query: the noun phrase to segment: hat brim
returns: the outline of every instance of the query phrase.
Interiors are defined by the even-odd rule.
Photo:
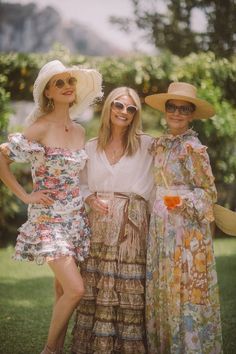
[[[161,94],[156,94],[150,95],[145,97],[145,102],[150,106],[153,108],[157,109],[162,112],[165,113],[165,103],[169,100],[182,100],[193,103],[196,107],[196,109],[193,114],[193,119],[206,119],[211,117],[214,116],[215,112],[214,108],[211,104],[204,100],[197,98],[193,98],[186,96],[173,94],[163,93]]]
[[[43,93],[47,84],[53,76],[58,74],[69,73],[74,76],[77,80],[76,89],[76,102],[70,108],[70,112],[71,118],[78,118],[87,108],[93,104],[96,98],[101,98],[103,94],[102,89],[102,77],[100,73],[96,70],[92,69],[88,69],[77,67],[73,67],[69,68],[63,67],[65,68],[57,68],[43,74],[35,81],[33,93],[34,98],[35,106],[33,110],[27,118],[27,122],[33,122],[39,117],[45,114],[43,107]]]
[[[102,91],[102,77],[100,73],[95,70],[91,69],[74,69],[70,71],[77,79],[76,92],[77,103],[73,105],[70,109],[70,113],[72,118],[78,116],[84,112],[92,103],[93,105],[95,98],[101,98],[103,94]]]
[[[232,236],[236,236],[236,212],[221,206],[217,204],[214,204],[213,210],[214,214],[215,222],[218,228],[224,232],[224,233]]]

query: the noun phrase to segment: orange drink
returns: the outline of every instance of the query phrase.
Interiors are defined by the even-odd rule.
[[[174,209],[176,206],[180,206],[182,203],[182,198],[180,196],[176,195],[166,195],[163,197],[164,203],[167,207],[168,210]]]

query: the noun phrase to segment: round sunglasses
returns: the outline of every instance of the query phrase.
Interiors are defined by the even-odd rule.
[[[59,89],[63,88],[67,83],[70,86],[75,86],[77,82],[77,79],[74,77],[69,77],[66,79],[58,79],[52,84]]]
[[[121,111],[124,110],[125,107],[128,114],[132,114],[132,115],[136,113],[138,109],[136,106],[132,105],[126,105],[122,102],[118,100],[114,100],[112,103],[114,108],[116,108],[116,109]]]
[[[170,113],[174,113],[177,109],[180,115],[182,115],[187,116],[192,114],[195,110],[195,106],[193,104],[189,105],[180,105],[178,106],[169,102],[166,102],[165,107],[166,112]]]

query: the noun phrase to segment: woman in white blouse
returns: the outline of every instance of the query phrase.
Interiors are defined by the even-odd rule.
[[[146,353],[146,346],[144,314],[144,296],[145,274],[146,240],[148,229],[148,202],[153,185],[152,169],[152,158],[148,151],[152,141],[151,137],[141,132],[141,105],[139,97],[133,89],[125,87],[121,87],[114,90],[108,95],[103,108],[98,138],[90,140],[86,145],[86,149],[89,159],[82,177],[82,192],[86,202],[90,208],[89,214],[92,231],[90,254],[86,261],[81,265],[81,272],[85,282],[85,294],[77,310],[72,349],[73,353],[137,353]]]

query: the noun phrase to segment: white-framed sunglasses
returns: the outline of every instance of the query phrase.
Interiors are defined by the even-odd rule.
[[[125,107],[127,112],[127,113],[133,115],[138,111],[138,107],[137,107],[134,105],[126,105],[122,102],[118,100],[114,100],[112,103],[114,108],[120,111],[124,110]]]

